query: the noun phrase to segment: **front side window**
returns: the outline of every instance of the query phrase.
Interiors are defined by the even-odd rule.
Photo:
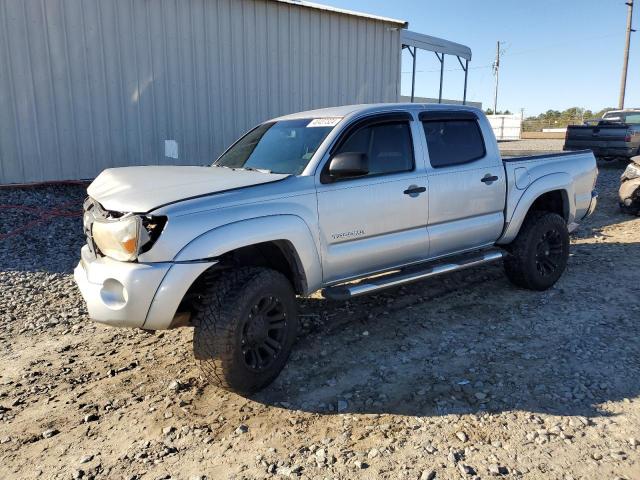
[[[346,139],[335,153],[363,153],[367,155],[369,164],[369,175],[387,174],[410,171],[414,168],[412,141],[409,124],[403,121],[395,122],[381,123],[363,127],[357,130]]]
[[[298,175],[302,172],[321,143],[339,121],[323,122],[312,119],[301,119],[299,120],[286,120],[262,124],[247,134],[235,144],[216,161],[213,165],[233,168],[262,170],[275,173]]]
[[[476,120],[452,119],[450,120],[433,120],[423,121],[423,126],[425,133],[431,166],[437,168],[468,163],[484,157],[486,153],[482,134]]]

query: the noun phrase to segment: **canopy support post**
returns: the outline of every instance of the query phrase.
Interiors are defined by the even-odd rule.
[[[437,52],[434,52],[436,56],[440,62],[440,79],[439,92],[438,103],[442,103],[443,80],[445,54],[443,52],[440,56]]]
[[[462,61],[459,56],[457,58],[463,70],[465,75],[464,80],[463,102],[463,105],[466,105],[467,88],[468,72],[468,65],[469,61],[465,59],[465,63],[463,65]]]
[[[415,83],[416,67],[417,47],[413,46],[413,52],[410,46],[402,46],[407,48],[409,52],[412,56],[413,57],[412,62],[412,75],[411,98],[411,103],[415,102],[414,101],[415,93]]]

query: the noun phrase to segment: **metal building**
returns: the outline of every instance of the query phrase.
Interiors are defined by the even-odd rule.
[[[241,133],[265,119],[290,112],[342,104],[398,101],[400,92],[401,34],[407,22],[331,8],[298,0],[0,0],[0,184],[91,178],[107,167],[166,163],[208,164]]]

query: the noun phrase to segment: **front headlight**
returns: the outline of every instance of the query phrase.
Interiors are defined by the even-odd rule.
[[[120,261],[131,261],[136,259],[139,251],[140,247],[149,241],[149,234],[142,224],[142,219],[136,215],[131,215],[112,220],[108,219],[97,219],[93,222],[92,229],[92,238],[99,250],[105,255]]]
[[[640,167],[634,163],[630,163],[626,168],[621,177],[623,179],[621,180],[627,179],[629,180],[634,179],[640,177]]]

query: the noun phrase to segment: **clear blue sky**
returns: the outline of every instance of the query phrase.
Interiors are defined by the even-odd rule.
[[[483,102],[483,108],[492,107],[494,78],[490,66],[494,60],[497,40],[504,42],[505,53],[501,62],[498,109],[519,112],[523,107],[527,116],[551,109],[561,110],[574,106],[597,110],[606,107],[617,106],[624,45],[627,8],[624,0],[326,0],[314,0],[320,3],[408,21],[410,30],[440,37],[467,45],[472,48],[473,58],[470,64],[468,99]],[[634,13],[634,25],[639,32],[632,35],[625,107],[640,107],[640,5],[638,0]],[[439,63],[432,52],[419,51],[416,80],[416,95],[434,97],[438,96]],[[444,97],[457,99],[462,97],[463,74],[455,57],[446,56]],[[410,92],[410,73],[402,73],[402,92]],[[411,71],[410,56],[406,51],[403,56],[403,72]],[[456,66],[458,71],[446,71]]]

